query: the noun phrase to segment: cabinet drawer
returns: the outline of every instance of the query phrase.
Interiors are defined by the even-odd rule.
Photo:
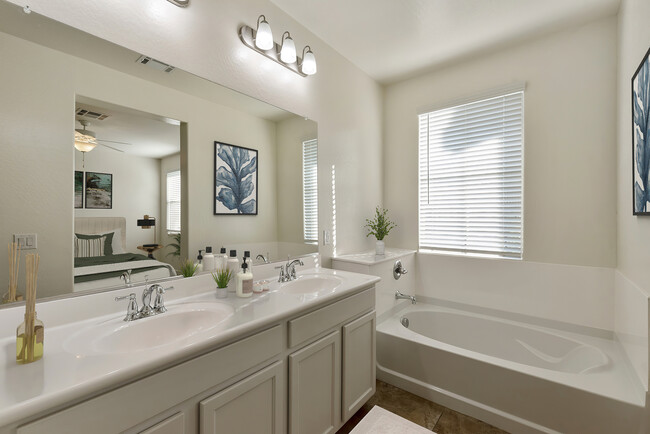
[[[276,356],[282,347],[282,328],[277,326],[212,352],[135,382],[18,428],[17,434],[84,432],[91,426],[93,434],[114,433],[126,430],[172,407],[257,365]]]
[[[310,339],[315,337],[324,331],[329,329],[351,318],[374,308],[374,288],[370,288],[357,294],[292,320],[288,322],[289,346],[292,348]]]

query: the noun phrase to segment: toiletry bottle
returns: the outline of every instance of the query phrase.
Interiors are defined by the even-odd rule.
[[[227,267],[230,271],[233,277],[238,273],[239,269],[239,262],[236,256],[236,250],[230,250],[230,256],[227,262]],[[229,292],[235,292],[236,283],[234,277],[229,284],[228,287]]]
[[[225,247],[222,247],[219,254],[215,255],[215,268],[218,270],[222,269],[226,269],[227,265],[228,255],[227,256],[226,251]]]
[[[203,257],[203,270],[211,272],[215,270],[215,257],[213,253],[212,252],[212,248],[211,246],[207,246],[205,250],[206,253]]]
[[[251,272],[247,270],[248,266],[246,257],[244,257],[243,260],[241,271],[237,274],[236,291],[238,297],[246,298],[252,296],[253,292],[253,277]]]
[[[197,274],[203,271],[203,262],[202,249],[200,249],[197,257],[197,261],[195,264],[196,267],[195,274]]]
[[[252,273],[253,271],[253,262],[250,257],[251,254],[250,251],[245,251],[244,254],[245,262],[247,263],[248,267],[248,272]]]

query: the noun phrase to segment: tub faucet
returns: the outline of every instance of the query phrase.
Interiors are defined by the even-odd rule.
[[[417,303],[416,297],[415,296],[407,295],[402,293],[398,290],[396,290],[395,297],[396,300],[401,299],[410,299],[413,305]]]

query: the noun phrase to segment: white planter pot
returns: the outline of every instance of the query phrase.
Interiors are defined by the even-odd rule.
[[[384,241],[377,240],[376,243],[375,247],[375,251],[376,255],[382,255],[382,257],[385,253],[385,245]]]

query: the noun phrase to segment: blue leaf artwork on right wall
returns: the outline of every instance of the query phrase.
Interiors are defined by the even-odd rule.
[[[215,142],[215,205],[214,214],[257,214],[257,151],[232,145]]]
[[[649,214],[650,188],[650,124],[649,120],[650,106],[650,49],[632,79],[633,138],[633,152],[634,214]]]

